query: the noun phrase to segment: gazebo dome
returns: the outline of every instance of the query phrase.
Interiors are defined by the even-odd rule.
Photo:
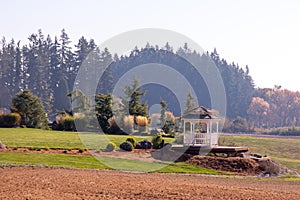
[[[210,110],[202,106],[201,106],[194,108],[186,112],[185,113],[182,117],[182,118],[191,119],[213,119],[220,118],[220,116],[218,112],[214,110]]]

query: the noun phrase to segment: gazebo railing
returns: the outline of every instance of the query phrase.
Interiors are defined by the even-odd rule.
[[[185,135],[184,140],[184,144],[187,145],[193,145],[210,146],[214,146],[218,145],[219,133],[193,133],[195,134],[191,134]]]

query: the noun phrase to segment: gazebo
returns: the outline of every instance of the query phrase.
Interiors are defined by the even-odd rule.
[[[219,115],[218,112],[210,110],[202,106],[194,108],[188,111],[181,117],[181,121],[183,126],[184,138],[183,142],[184,146],[196,146],[200,147],[203,146],[213,147],[218,145],[219,133],[219,124],[222,119]]]

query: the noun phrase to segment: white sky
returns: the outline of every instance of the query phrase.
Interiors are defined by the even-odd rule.
[[[129,0],[125,1],[119,0],[81,0],[44,0],[0,0],[0,37],[5,36],[7,40],[12,39],[21,40],[23,44],[27,42],[26,38],[32,33],[36,33],[40,27],[44,34],[49,34],[53,37],[60,34],[61,29],[65,28],[74,45],[82,35],[88,38],[93,38],[99,44],[120,33],[139,28],[162,28],[172,30],[185,35],[199,44],[204,50],[211,51],[216,47],[221,57],[230,62],[234,61],[242,66],[248,65],[256,86],[261,87],[272,87],[276,84],[291,90],[300,91],[300,79],[299,75],[300,69],[299,59],[300,55],[300,1],[294,0],[277,1],[273,0],[194,0],[153,0],[149,1],[143,0]]]

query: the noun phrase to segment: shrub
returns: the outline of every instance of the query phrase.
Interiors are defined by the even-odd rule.
[[[116,144],[112,142],[109,142],[106,147],[105,151],[107,152],[111,152],[115,150],[116,148]]]
[[[223,128],[223,132],[236,133],[242,133],[249,132],[253,132],[253,131],[250,125],[245,118],[238,117],[232,121],[228,120],[228,119],[226,120]]]
[[[136,118],[136,122],[138,126],[140,126],[144,127],[148,126],[148,118],[143,116],[137,116]]]
[[[162,136],[160,135],[154,135],[152,138],[153,148],[158,149],[159,149],[162,142]]]
[[[131,142],[126,141],[126,142],[121,143],[120,146],[121,149],[127,151],[132,151],[133,150],[133,146]]]
[[[151,149],[153,145],[152,144],[151,142],[147,140],[143,140],[143,141],[137,143],[136,148],[139,149]]]
[[[18,113],[9,113],[11,114],[0,115],[0,127],[15,127],[20,125],[21,117]]]
[[[124,119],[124,123],[123,130],[128,134],[129,134],[133,133],[134,121],[134,117],[132,116],[125,116]]]
[[[145,132],[147,130],[148,122],[148,118],[143,116],[137,116],[136,119],[136,123],[138,127],[139,132]]]
[[[180,134],[176,136],[175,135],[175,139],[174,143],[177,144],[183,144],[184,136],[184,134]]]
[[[65,131],[74,131],[76,130],[75,125],[74,119],[73,117],[68,115],[68,116],[65,117],[63,121],[63,127]]]
[[[57,115],[55,120],[52,125],[52,129],[54,130],[69,131],[76,131],[78,127],[81,131],[82,130],[87,126],[88,121],[87,117],[83,114],[79,113],[75,113],[74,116],[72,116],[66,113],[59,113],[61,114]]]
[[[166,120],[169,121],[174,122],[175,120],[174,114],[171,112],[168,111],[164,114],[166,114]]]
[[[27,127],[38,128],[47,129],[48,127],[48,120],[46,116],[46,113],[42,104],[42,101],[38,97],[34,95],[28,90],[24,90],[24,91],[17,93],[15,97],[13,97],[12,102],[11,108],[12,112],[19,113],[21,117],[21,125],[26,125]]]
[[[147,126],[138,126],[138,131],[142,133],[147,134]]]
[[[134,137],[129,137],[125,140],[129,142],[133,145],[134,149],[136,146],[137,141],[136,140]]]
[[[57,115],[54,122],[53,121],[52,128],[54,130],[58,130],[63,131],[64,129],[63,123],[65,118],[70,115],[66,114],[67,113],[61,113]]]
[[[80,153],[82,153],[86,150],[84,149],[79,149],[78,152]]]
[[[127,134],[123,132],[120,128],[120,127],[122,124],[122,123],[119,117],[111,117],[108,121],[109,125],[109,129],[108,133],[111,134]]]
[[[88,121],[87,117],[83,114],[80,114],[76,113],[73,118],[74,118],[74,130],[72,131],[78,130],[76,129],[81,130],[85,130],[85,128],[87,128]]]

